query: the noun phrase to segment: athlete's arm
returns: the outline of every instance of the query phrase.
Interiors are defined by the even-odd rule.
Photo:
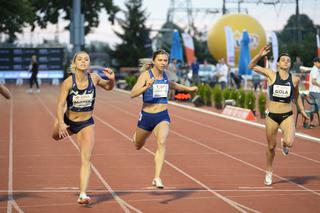
[[[2,94],[5,98],[10,99],[11,95],[9,90],[8,89],[8,88],[1,84],[0,85],[0,94]]]
[[[96,77],[97,81],[97,85],[98,85],[104,89],[107,90],[112,90],[114,86],[115,79],[115,75],[112,69],[108,68],[105,68],[104,71],[105,75],[107,76],[109,80],[105,80],[100,77],[99,75],[95,74],[93,75]]]
[[[137,97],[138,96],[145,92],[146,90],[152,86],[155,80],[154,78],[148,78],[148,72],[146,71],[142,73],[141,74],[138,79],[136,83],[132,89],[130,94],[131,98]]]
[[[59,131],[59,137],[62,138],[68,136],[67,126],[64,121],[64,114],[67,96],[72,84],[72,77],[70,76],[63,82],[61,87],[60,94],[58,98],[57,111],[56,110],[58,123]]]
[[[170,87],[171,89],[175,89],[181,91],[194,92],[198,91],[198,87],[197,86],[193,86],[189,87],[181,84],[176,83],[172,81],[170,81]]]
[[[294,95],[295,101],[299,108],[301,112],[301,113],[305,119],[310,119],[306,113],[305,112],[301,97],[299,91],[299,86],[300,78],[296,76],[293,76],[293,82],[295,83],[294,90]]]
[[[266,45],[266,46],[262,48],[259,52],[250,62],[248,66],[249,69],[253,69],[252,70],[265,76],[272,82],[275,77],[275,72],[271,70],[257,65],[258,61],[265,56],[270,52],[270,45]]]

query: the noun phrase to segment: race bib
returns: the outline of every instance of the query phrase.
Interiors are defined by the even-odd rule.
[[[291,86],[278,85],[274,85],[273,90],[273,95],[274,97],[285,98],[290,97],[291,90]]]
[[[77,108],[80,108],[91,107],[91,105],[93,98],[93,93],[90,94],[76,95],[73,96],[73,106]]]
[[[158,98],[167,97],[168,93],[168,88],[169,90],[168,84],[153,84],[153,98]]]

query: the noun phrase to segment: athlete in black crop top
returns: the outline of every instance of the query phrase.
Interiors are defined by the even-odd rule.
[[[94,106],[96,87],[98,85],[106,90],[112,90],[114,85],[115,76],[112,70],[107,68],[103,71],[109,80],[105,80],[95,73],[88,73],[88,69],[90,64],[90,56],[85,52],[81,51],[74,56],[72,63],[72,69],[74,70],[74,74],[65,79],[62,84],[57,107],[57,118],[55,123],[52,137],[56,140],[59,140],[73,134],[77,134],[77,138],[81,154],[80,190],[80,195],[78,201],[79,204],[87,204],[90,202],[90,198],[86,195],[90,174],[90,160],[94,144],[94,122],[92,116]],[[64,111],[67,103],[67,108],[66,112]]]
[[[279,128],[281,129],[283,135],[281,141],[283,155],[287,155],[289,153],[289,149],[293,144],[295,133],[295,128],[292,110],[292,100],[294,98],[298,106],[301,110],[301,112],[305,119],[310,119],[305,112],[299,93],[299,77],[291,75],[289,72],[291,64],[291,60],[288,54],[281,54],[277,61],[277,72],[275,72],[270,69],[258,66],[257,63],[261,58],[265,57],[270,51],[271,46],[267,45],[260,50],[260,52],[250,61],[249,68],[267,77],[267,81],[269,86],[269,100],[267,108],[266,128],[266,132],[268,144],[267,151],[267,159],[266,174],[264,182],[267,186],[272,184],[272,166],[275,154],[277,133]]]

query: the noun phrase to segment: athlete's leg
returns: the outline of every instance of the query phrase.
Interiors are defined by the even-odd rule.
[[[282,130],[283,136],[283,146],[291,148],[293,144],[295,135],[295,127],[293,115],[291,115],[283,121],[282,122],[280,125],[280,129]]]
[[[266,120],[266,133],[268,145],[267,147],[266,156],[267,161],[266,166],[266,171],[272,172],[272,166],[274,159],[275,155],[276,143],[276,138],[278,130],[279,125],[269,117],[267,117]]]
[[[135,146],[136,149],[139,150],[143,147],[147,139],[150,135],[153,132],[145,130],[141,128],[137,127],[133,136],[133,142]]]

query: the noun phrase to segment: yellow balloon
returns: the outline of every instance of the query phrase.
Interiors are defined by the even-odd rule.
[[[217,60],[221,58],[226,58],[226,39],[224,27],[229,26],[232,30],[234,35],[235,45],[235,66],[238,66],[238,62],[240,46],[240,41],[243,30],[247,30],[250,36],[250,52],[251,58],[256,55],[263,46],[266,45],[266,34],[263,28],[259,22],[254,18],[248,15],[244,14],[229,14],[221,17],[211,28],[208,33],[208,40],[207,42],[210,54]]]

